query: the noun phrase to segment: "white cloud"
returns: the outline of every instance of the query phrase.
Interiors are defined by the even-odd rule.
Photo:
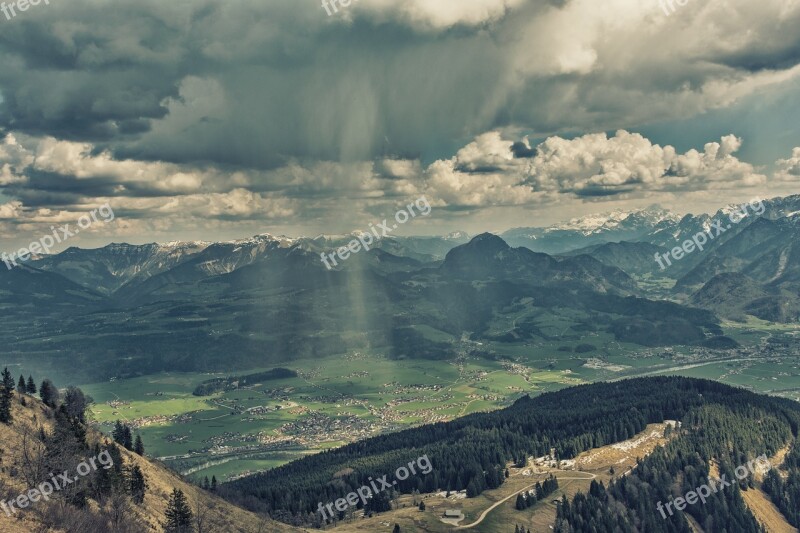
[[[475,26],[496,21],[502,17],[509,10],[523,4],[525,0],[378,0],[363,1],[354,0],[351,6],[355,9],[359,9],[379,20],[393,19],[403,21],[420,30],[442,30],[458,25]],[[348,14],[347,8],[343,8],[344,15]]]
[[[792,152],[792,156],[786,159],[781,159],[776,162],[775,178],[777,181],[793,183],[796,185],[800,183],[800,147],[795,147]]]
[[[555,136],[548,138],[536,147],[534,157],[514,159],[511,148],[512,141],[503,140],[498,132],[491,132],[480,136],[459,151],[452,159],[436,161],[426,170],[427,184],[432,194],[453,206],[475,206],[536,204],[556,198],[610,196],[632,193],[699,191],[711,189],[752,187],[764,184],[767,178],[748,163],[740,161],[734,154],[740,149],[742,140],[732,135],[724,136],[720,142],[707,143],[702,152],[693,149],[679,155],[673,147],[654,144],[640,134],[620,130],[610,139],[605,133],[590,134],[570,139]]]

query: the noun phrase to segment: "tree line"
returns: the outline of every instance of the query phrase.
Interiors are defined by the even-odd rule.
[[[785,459],[783,467],[788,471],[785,481],[777,469],[772,469],[767,473],[762,487],[791,525],[800,528],[800,445],[796,441]]]
[[[552,474],[543,482],[537,482],[532,492],[524,491],[518,494],[516,499],[515,508],[518,510],[524,510],[533,506],[538,502],[543,500],[557,490],[559,486],[557,478]]]
[[[647,424],[682,419],[702,406],[717,405],[744,410],[759,408],[762,413],[772,413],[776,432],[787,438],[796,429],[797,421],[787,422],[783,419],[797,416],[797,406],[787,400],[762,396],[714,382],[680,377],[655,377],[579,386],[533,398],[523,397],[508,408],[495,412],[473,414],[450,422],[433,424],[375,437],[298,460],[270,471],[221,485],[219,491],[223,496],[250,509],[294,525],[313,525],[319,522],[317,507],[319,501],[334,501],[364,484],[370,478],[379,477],[425,453],[434,467],[429,475],[413,474],[393,487],[400,493],[466,490],[469,498],[500,485],[506,463],[548,454],[554,447],[559,458],[570,459],[584,451],[630,438],[644,430]],[[720,445],[715,438],[708,446]]]
[[[556,533],[631,533],[642,531],[657,533],[692,532],[687,516],[691,516],[706,531],[735,531],[745,533],[762,533],[762,527],[744,503],[741,492],[755,486],[752,474],[738,481],[734,470],[763,454],[770,456],[797,437],[800,420],[800,405],[775,398],[752,397],[737,390],[729,399],[704,396],[704,403],[689,411],[682,419],[682,428],[665,447],[658,448],[646,458],[638,461],[636,467],[627,475],[612,482],[609,486],[593,481],[587,494],[579,493],[570,501],[564,497],[558,508],[554,529]],[[711,494],[705,503],[689,505],[682,511],[665,511],[657,507],[709,483],[711,461],[716,463],[720,473],[718,477],[732,480],[732,484]],[[776,493],[781,493],[782,487],[775,487]],[[791,497],[784,500],[791,506]]]

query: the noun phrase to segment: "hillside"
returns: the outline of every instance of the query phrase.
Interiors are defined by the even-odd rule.
[[[224,371],[283,365],[290,360],[314,358],[386,346],[392,358],[443,359],[453,354],[457,347],[420,335],[417,326],[433,327],[446,337],[501,343],[552,339],[552,323],[586,336],[599,331],[619,342],[648,346],[691,345],[721,333],[714,313],[673,303],[642,298],[636,281],[620,269],[586,255],[558,257],[510,246],[497,235],[482,234],[449,250],[442,262],[422,263],[412,257],[378,249],[359,254],[331,271],[320,262],[319,244],[264,235],[236,242],[214,244],[187,256],[193,245],[129,247],[118,245],[83,254],[75,250],[48,259],[49,273],[26,265],[0,274],[0,284],[7,279],[9,316],[0,329],[0,341],[6,345],[14,363],[27,361],[32,352],[47,366],[46,371],[79,382],[138,376],[163,371]],[[70,278],[99,286],[95,293]],[[434,241],[451,244],[465,238]],[[412,241],[395,241],[410,249]],[[52,285],[51,296],[42,294]]]
[[[683,430],[665,447],[658,449],[623,480],[633,479],[639,492],[646,490],[640,483],[648,483],[654,493],[645,500],[615,496],[632,514],[643,508],[654,511],[654,516],[638,516],[650,526],[643,529],[630,528],[623,512],[608,518],[627,531],[689,531],[680,514],[668,522],[655,522],[655,507],[670,491],[679,494],[672,486],[690,486],[713,459],[727,471],[762,454],[772,456],[796,440],[800,424],[800,406],[793,402],[759,395],[709,381],[684,378],[645,378],[573,387],[534,398],[525,397],[504,410],[472,415],[446,423],[434,424],[366,440],[300,460],[271,471],[224,485],[223,494],[232,501],[241,502],[286,521],[320,523],[316,502],[333,501],[424,454],[432,466],[427,472],[416,473],[391,485],[391,498],[396,494],[431,493],[438,491],[465,491],[467,499],[501,487],[506,481],[503,474],[509,463],[524,465],[529,457],[547,456],[553,448],[558,459],[574,459],[588,450],[635,437],[650,424],[671,420],[681,421]],[[708,502],[708,508],[696,516],[702,523],[707,513],[720,516],[720,505],[737,506],[731,521],[717,517],[717,526],[741,519],[746,531],[754,531],[755,519],[749,514],[735,490],[724,498]],[[576,511],[563,505],[560,522],[568,522],[578,531],[584,530],[580,519],[586,496],[575,498]],[[391,510],[389,503],[377,507],[370,501],[368,511],[379,512]],[[600,498],[600,486],[592,485],[590,496]],[[623,491],[625,482],[621,480],[608,488]],[[688,467],[694,472],[691,479],[681,477]]]
[[[168,499],[174,487],[183,491],[194,514],[196,531],[221,531],[243,533],[289,532],[301,530],[267,520],[237,507],[206,491],[186,482],[160,464],[117,446],[123,465],[122,476],[136,465],[142,470],[147,486],[142,504],[136,504],[128,497],[121,497],[114,489],[101,496],[103,482],[97,473],[107,473],[114,479],[117,466],[107,471],[102,466],[63,491],[55,491],[48,502],[41,500],[13,513],[13,518],[0,511],[0,533],[41,533],[47,531],[142,532],[162,532]],[[49,478],[48,470],[59,460],[73,465],[97,456],[97,450],[113,446],[105,436],[91,429],[86,432],[87,447],[69,458],[58,454],[40,441],[41,429],[53,440],[60,431],[55,411],[32,396],[25,395],[25,405],[21,405],[16,392],[12,407],[12,425],[0,424],[0,499],[7,502]],[[73,473],[80,470],[64,467]],[[63,469],[54,469],[56,474]]]
[[[751,315],[766,320],[782,323],[796,322],[800,316],[800,300],[797,295],[788,290],[773,286],[760,284],[744,274],[733,272],[716,275],[691,297],[690,301],[692,305],[713,311],[719,316],[742,321],[746,320],[746,315]]]

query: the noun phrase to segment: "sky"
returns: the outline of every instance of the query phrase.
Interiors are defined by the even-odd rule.
[[[500,231],[513,227],[538,226],[595,213],[657,205],[682,213],[714,211],[723,204],[800,193],[800,0],[689,0],[684,6],[660,0],[354,0],[350,6],[324,7],[321,0],[68,0],[52,0],[8,16],[0,13],[0,249],[20,247],[104,204],[114,210],[114,221],[94,223],[64,245],[91,247],[117,242],[233,239],[261,233],[310,236],[364,229],[424,195],[434,210],[400,229],[406,234]]]

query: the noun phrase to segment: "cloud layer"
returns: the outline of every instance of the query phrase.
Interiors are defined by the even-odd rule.
[[[365,217],[378,216],[410,196],[425,193],[445,216],[457,219],[502,207],[578,206],[582,202],[668,199],[690,192],[718,198],[725,192],[766,186],[773,170],[757,168],[736,156],[745,140],[735,133],[682,152],[634,133],[645,124],[694,116],[731,105],[745,97],[797,79],[800,72],[800,4],[794,0],[717,0],[691,1],[667,18],[656,1],[622,0],[360,0],[330,16],[315,2],[218,2],[210,0],[139,1],[75,0],[31,9],[4,23],[0,37],[0,128],[8,134],[0,146],[0,231],[5,239],[29,230],[48,213],[81,213],[86,207],[111,202],[128,237],[182,231],[200,226],[212,236],[274,225],[301,231],[362,227]],[[788,187],[797,176],[798,153],[776,163],[775,181]]]

